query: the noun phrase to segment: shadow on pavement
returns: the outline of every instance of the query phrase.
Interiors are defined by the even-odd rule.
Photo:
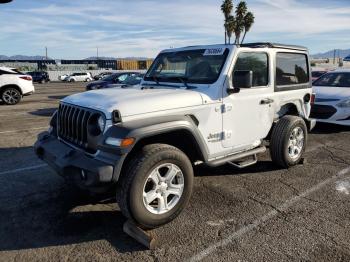
[[[36,111],[28,112],[31,114],[36,116],[40,116],[51,117],[57,109],[58,108],[47,108],[43,109],[37,109]]]
[[[48,167],[35,169],[9,173],[3,172],[0,178],[0,194],[1,198],[0,205],[0,251],[8,251],[69,245],[89,242],[99,240],[107,240],[120,253],[142,250],[146,249],[124,233],[122,227],[126,220],[118,209],[113,196],[107,195],[96,197],[87,196],[77,192],[63,182],[61,178],[53,173]],[[8,149],[0,149],[0,157],[7,154],[3,150],[9,150],[14,153],[18,150],[26,151],[25,148],[12,148]],[[10,168],[15,169],[21,168],[21,164]]]
[[[332,124],[324,123],[317,123],[315,128],[313,129],[311,133],[316,134],[328,134],[345,132],[349,132],[350,130],[350,126],[345,126]]]

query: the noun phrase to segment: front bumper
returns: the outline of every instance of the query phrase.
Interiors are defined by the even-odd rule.
[[[47,132],[40,134],[37,141],[34,146],[35,152],[38,157],[47,163],[60,175],[66,179],[81,187],[86,188],[107,185],[116,182],[116,177],[119,177],[120,165],[122,162],[122,156],[114,155],[112,159],[108,156],[91,156],[80,150],[74,148],[61,141],[55,136],[51,135]]]

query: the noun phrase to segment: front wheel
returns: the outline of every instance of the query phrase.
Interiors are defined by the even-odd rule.
[[[177,217],[187,204],[191,196],[193,183],[193,169],[190,161],[184,153],[178,149],[172,146],[163,144],[152,144],[144,147],[139,154],[134,157],[129,163],[126,173],[123,174],[121,184],[117,194],[117,199],[122,213],[143,228],[155,228],[170,222]]]
[[[21,101],[22,97],[22,96],[19,90],[15,88],[11,87],[9,88],[7,88],[2,92],[1,97],[2,101],[6,104],[9,105],[13,105],[17,104]]]
[[[272,133],[270,143],[270,151],[271,157],[273,162],[282,167],[287,168],[298,164],[301,160],[306,147],[307,139],[307,128],[305,123],[303,119],[299,117],[295,116],[285,116],[280,119],[274,127]]]

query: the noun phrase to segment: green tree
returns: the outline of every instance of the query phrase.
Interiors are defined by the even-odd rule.
[[[241,1],[237,6],[235,11],[236,17],[235,15],[236,24],[234,32],[235,34],[236,39],[235,40],[235,44],[237,44],[237,46],[240,42],[240,36],[244,29],[244,19],[247,13],[247,6],[245,2],[243,1]]]
[[[233,9],[233,4],[232,0],[224,0],[221,6],[221,11],[223,12],[225,19],[224,28],[225,26],[225,45],[227,42],[227,38],[228,32],[227,28],[228,24],[229,21],[228,21]]]
[[[247,12],[244,18],[244,34],[242,39],[241,44],[243,44],[245,37],[247,33],[248,32],[249,32],[251,28],[255,21],[255,18],[252,12]]]
[[[253,24],[254,24],[255,18],[252,12],[248,12],[247,3],[244,1],[239,2],[239,3],[235,9],[235,15],[232,15],[232,11],[234,7],[232,0],[224,0],[221,6],[221,11],[223,12],[225,19],[224,27],[225,29],[225,44],[227,44],[227,36],[228,38],[228,43],[231,44],[231,39],[233,32],[235,35],[235,44],[238,45],[240,44],[240,39],[243,32],[244,32],[243,37],[241,43],[242,44],[244,40],[246,35],[250,30]]]
[[[228,18],[226,23],[225,26],[227,32],[228,40],[228,44],[232,43],[231,42],[231,39],[232,35],[235,30],[236,26],[236,21],[234,16],[230,15]]]

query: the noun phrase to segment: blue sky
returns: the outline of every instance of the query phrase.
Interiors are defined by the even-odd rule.
[[[223,17],[220,10],[221,0],[179,0],[173,1],[159,0],[14,0],[12,4],[0,5],[0,54],[9,55],[23,54],[28,55],[44,55],[44,46],[48,47],[50,57],[57,58],[83,58],[95,55],[97,45],[101,56],[109,56],[120,57],[139,56],[154,57],[161,49],[189,45],[223,43]],[[314,53],[326,51],[336,48],[343,49],[350,48],[350,0],[344,0],[247,0],[248,7],[253,11],[256,17],[255,24],[247,36],[247,41],[269,41],[305,45]]]

